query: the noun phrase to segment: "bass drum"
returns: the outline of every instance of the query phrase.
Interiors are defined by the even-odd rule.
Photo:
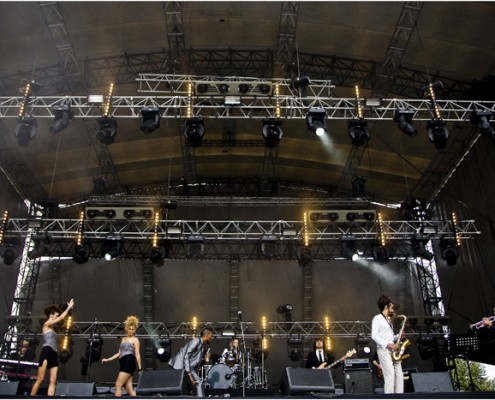
[[[210,388],[221,389],[226,389],[230,387],[235,380],[235,375],[232,369],[228,366],[224,364],[216,364],[208,370],[207,378],[207,382]]]

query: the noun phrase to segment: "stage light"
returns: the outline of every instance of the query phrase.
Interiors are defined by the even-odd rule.
[[[274,118],[267,118],[263,120],[262,135],[264,139],[266,147],[271,148],[277,147],[279,143],[283,136],[283,131],[281,127],[281,120]]]
[[[295,362],[300,361],[303,355],[303,341],[302,339],[298,337],[299,338],[290,337],[287,341],[287,349],[290,360]]]
[[[272,86],[264,83],[265,84],[260,84],[258,88],[259,88],[259,91],[263,94],[268,95],[270,94],[272,90]]]
[[[123,246],[123,241],[122,237],[115,235],[109,235],[102,244],[102,248],[101,250],[103,257],[104,255],[105,260],[110,261],[118,257],[122,254]]]
[[[290,81],[289,86],[292,89],[299,89],[307,87],[311,84],[311,81],[309,77],[307,76],[302,76],[295,80]]]
[[[434,144],[435,148],[440,151],[446,149],[446,144],[449,137],[449,133],[446,126],[446,122],[442,120],[433,119],[427,122],[428,137],[430,141]]]
[[[203,138],[205,134],[204,120],[200,116],[195,118],[190,118],[186,120],[186,125],[184,129],[184,136],[186,140],[190,143],[192,147],[200,147],[202,143]]]
[[[5,265],[12,265],[19,256],[20,252],[20,249],[18,245],[17,245],[5,243],[0,246],[0,255],[3,259]]]
[[[365,187],[366,183],[366,179],[365,177],[353,176],[351,182],[352,189],[352,193],[353,197],[366,197]]]
[[[228,93],[229,91],[229,85],[225,83],[221,83],[223,84],[218,84],[217,87],[218,91],[222,94]]]
[[[199,235],[192,235],[187,238],[187,244],[186,253],[188,258],[198,258],[202,256],[204,251],[204,243],[203,236]]]
[[[117,120],[113,117],[102,117],[97,119],[98,124],[99,126],[96,135],[97,139],[102,143],[106,145],[110,145],[110,144],[114,143],[115,138],[117,133]]]
[[[370,140],[370,133],[367,125],[367,121],[362,119],[348,120],[348,133],[352,143],[355,146],[362,146]]]
[[[276,312],[284,316],[284,320],[285,322],[289,322],[292,321],[292,316],[293,306],[290,304],[285,304],[277,307]]]
[[[313,261],[313,255],[310,247],[308,246],[298,246],[296,250],[296,257],[298,261],[299,266],[304,267],[311,264]]]
[[[32,139],[36,136],[37,122],[35,118],[29,116],[25,116],[17,119],[17,125],[15,129],[15,135],[18,141],[18,145],[22,147],[27,147]]]
[[[51,240],[48,236],[37,236],[32,238],[33,248],[29,251],[28,251],[27,255],[29,259],[34,259],[48,255],[48,246]]]
[[[67,127],[68,127],[73,116],[69,105],[58,105],[54,106],[52,110],[54,114],[54,121],[49,129],[51,133],[55,134],[59,133]]]
[[[151,263],[156,265],[157,266],[161,266],[164,264],[164,260],[167,256],[165,247],[163,246],[155,246],[157,247],[152,247],[150,251],[147,256],[147,258]]]
[[[474,111],[471,115],[470,120],[472,124],[476,126],[480,133],[491,138],[495,138],[495,134],[494,121],[492,121],[493,115],[491,111]]]
[[[89,244],[84,244],[82,245],[76,245],[73,256],[73,261],[79,264],[83,264],[87,262],[89,260],[90,254],[90,248]]]
[[[351,235],[343,235],[340,239],[341,248],[341,252],[343,256],[350,260],[355,261],[359,258],[359,255],[356,244],[356,237]]]
[[[92,178],[93,188],[93,194],[98,195],[100,195],[104,193],[106,189],[106,179],[103,177]]]
[[[172,342],[170,338],[159,338],[156,343],[155,348],[155,357],[161,362],[168,362],[170,358],[171,354],[171,348]]]
[[[455,240],[443,237],[442,237],[439,244],[442,259],[446,261],[447,265],[452,266],[456,265],[459,255],[458,248],[456,244]]]
[[[323,108],[318,108],[310,107],[307,112],[306,116],[307,128],[312,131],[318,136],[322,136],[327,133],[326,118],[326,110]]]
[[[196,93],[199,94],[203,94],[207,92],[209,88],[209,85],[205,83],[198,83],[196,87]]]
[[[369,358],[371,355],[371,339],[369,336],[362,334],[358,333],[358,334],[355,340],[356,351],[359,358]]]
[[[376,244],[372,245],[372,254],[373,258],[376,262],[383,263],[387,263],[389,262],[389,258],[387,250],[385,247],[379,244]]]
[[[161,118],[160,113],[160,109],[157,107],[145,107],[141,109],[141,114],[142,118],[141,119],[140,130],[145,134],[149,134],[157,130],[160,126],[160,122]]]
[[[393,120],[397,125],[400,130],[409,136],[413,137],[417,135],[417,130],[412,124],[412,120],[414,116],[415,112],[414,110],[401,109],[397,109],[394,114]]]
[[[411,240],[411,245],[412,255],[417,258],[422,258],[431,261],[433,258],[433,254],[425,248],[430,238],[428,235],[420,234],[416,234]]]
[[[245,83],[242,83],[238,85],[238,92],[242,94],[244,94],[248,93],[251,87],[250,85]]]
[[[267,259],[271,259],[277,256],[278,255],[277,244],[277,237],[273,235],[265,235],[261,237],[260,250],[260,257]]]

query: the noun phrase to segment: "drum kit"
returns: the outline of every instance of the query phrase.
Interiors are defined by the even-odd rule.
[[[236,360],[235,358],[226,356],[219,359],[217,363],[213,364],[206,364],[201,367],[201,376],[204,388],[221,389],[253,388],[265,388],[267,380],[266,377],[266,370],[257,365],[253,365],[251,356],[246,357],[247,362],[243,363],[242,357]]]

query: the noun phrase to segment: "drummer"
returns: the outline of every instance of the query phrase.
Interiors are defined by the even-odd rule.
[[[234,337],[229,342],[228,347],[224,349],[221,355],[221,362],[226,364],[232,366],[239,364],[241,354],[240,351],[240,343],[238,338]]]

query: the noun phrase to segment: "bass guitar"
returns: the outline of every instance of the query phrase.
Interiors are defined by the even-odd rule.
[[[351,357],[357,353],[356,349],[351,349],[353,350],[348,350],[345,355],[334,362],[328,365],[323,365],[327,363],[323,363],[322,365],[324,366],[320,368],[322,368],[329,369],[344,361],[348,358]]]

